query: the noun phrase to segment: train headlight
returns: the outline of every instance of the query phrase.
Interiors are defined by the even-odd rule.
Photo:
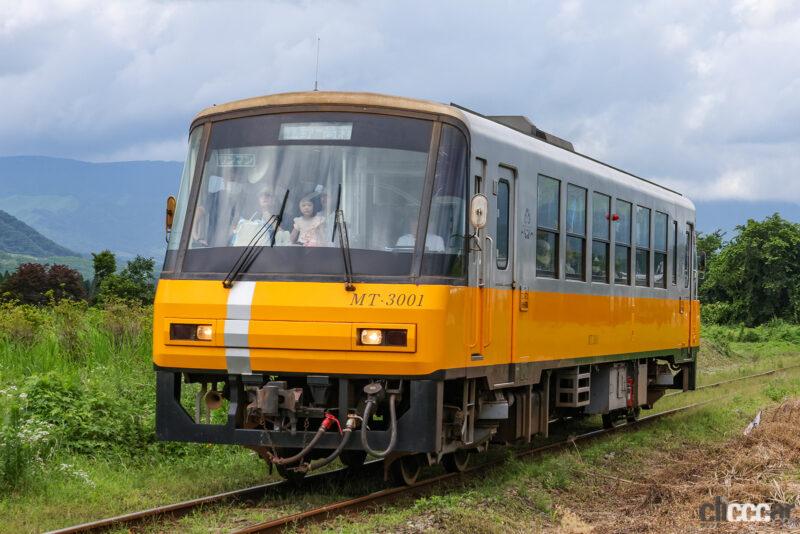
[[[210,325],[197,325],[196,336],[197,340],[204,341],[211,341],[213,338],[213,327]]]
[[[382,345],[383,341],[383,334],[382,330],[378,329],[362,329],[361,331],[360,340],[362,345]]]
[[[408,331],[405,329],[365,329],[360,329],[359,344],[363,346],[405,347],[408,345]]]
[[[170,326],[170,339],[178,341],[213,341],[213,326],[208,324],[190,324],[172,323]]]

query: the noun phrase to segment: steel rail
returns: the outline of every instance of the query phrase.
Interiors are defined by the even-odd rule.
[[[68,534],[88,532],[98,532],[122,526],[128,526],[159,518],[174,517],[186,514],[204,506],[219,504],[228,501],[242,501],[260,498],[272,491],[279,491],[296,487],[287,481],[283,480],[230,491],[120,515],[51,531],[47,534]],[[319,508],[247,527],[237,532],[265,532],[277,530],[294,522],[302,522],[315,517],[329,514],[345,507],[345,503],[349,503],[350,509],[354,509],[361,503],[378,502],[382,496],[387,499],[394,495],[405,493],[451,479],[460,473],[442,475],[421,481],[412,486],[392,488],[372,494],[327,505]],[[560,442],[556,442],[518,453],[517,457],[539,454],[562,447],[575,441],[587,439],[605,434],[611,431],[632,427],[632,425],[624,425],[611,429],[600,429]],[[766,376],[799,367],[795,365],[701,386],[695,389],[711,388],[734,382]],[[304,484],[319,482],[346,475],[349,469],[341,468],[311,475],[304,479]],[[712,401],[707,401],[639,418],[641,423],[660,417],[702,405]],[[504,460],[487,462],[464,472],[469,474],[475,470],[496,465]],[[365,463],[365,467],[374,468],[382,463],[381,459]],[[679,394],[677,392],[665,395],[665,397]],[[265,526],[273,523],[277,526]]]
[[[800,367],[800,364],[774,369],[759,373],[735,378],[714,383],[697,386],[694,391],[705,389],[718,387],[724,385],[740,381],[767,376],[775,374]],[[682,391],[669,392],[663,396],[664,398],[681,394],[684,392]]]
[[[248,534],[280,532],[290,527],[294,528],[310,522],[318,522],[403,496],[420,492],[429,487],[459,478],[463,475],[469,475],[504,463],[506,459],[496,459],[468,469],[461,473],[446,473],[414,483],[414,485],[389,488],[358,497],[339,501],[309,510],[258,523],[233,531],[234,534]],[[635,422],[613,427],[595,430],[559,441],[515,453],[514,458],[534,456],[561,449],[579,441],[584,441],[614,432],[632,428],[671,415],[709,404],[716,398],[669,410],[640,418]]]
[[[69,534],[89,532],[98,532],[126,525],[131,525],[141,523],[151,519],[179,516],[208,505],[217,504],[228,501],[243,501],[261,498],[271,491],[279,491],[296,487],[290,481],[281,480],[273,482],[230,491],[139,511],[116,516],[47,532],[46,534]],[[348,468],[339,468],[310,475],[304,479],[304,483],[318,483],[347,474]],[[372,468],[382,464],[381,459],[364,463],[364,467]]]

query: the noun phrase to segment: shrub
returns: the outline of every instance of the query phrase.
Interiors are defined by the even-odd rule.
[[[33,473],[35,469],[43,464],[45,455],[51,450],[51,426],[38,420],[30,418],[25,407],[26,394],[21,392],[18,396],[16,390],[13,386],[0,392],[0,399],[3,403],[0,409],[0,420],[2,424],[0,428],[0,490],[6,492],[18,489]]]
[[[10,342],[15,342],[30,345],[39,339],[41,335],[41,329],[46,319],[45,314],[42,309],[27,305],[15,305],[11,303],[0,303],[0,339]]]
[[[27,396],[29,416],[51,426],[63,448],[72,451],[97,455],[120,454],[133,457],[153,440],[152,430],[145,427],[142,406],[150,401],[148,394],[133,387],[126,390],[119,390],[112,394],[92,383],[81,383],[76,380],[71,380],[52,374],[30,377],[23,386],[23,393]]]
[[[8,301],[16,301],[23,304],[42,305],[66,299],[80,300],[86,297],[84,284],[81,275],[75,270],[63,265],[57,265],[47,266],[36,263],[27,263],[19,266],[15,272],[5,279],[0,287],[0,297]]]
[[[714,302],[712,303],[704,303],[701,307],[701,319],[704,323],[715,324],[729,324],[733,318],[733,312],[729,303],[725,302]]]
[[[137,255],[119,274],[109,274],[100,284],[96,300],[101,303],[107,303],[115,300],[139,304],[148,304],[153,302],[154,290],[153,271],[155,267],[155,261],[151,258],[145,258]]]

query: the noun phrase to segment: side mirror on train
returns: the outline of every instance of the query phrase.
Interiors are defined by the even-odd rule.
[[[165,222],[166,232],[168,233],[171,231],[176,208],[176,198],[173,196],[168,196],[166,204],[166,217]]]
[[[470,207],[470,224],[477,230],[484,228],[486,226],[488,214],[488,200],[486,196],[480,193],[474,195],[471,200]]]

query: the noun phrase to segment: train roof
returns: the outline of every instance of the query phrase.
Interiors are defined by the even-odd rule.
[[[587,170],[634,185],[638,184],[656,194],[660,193],[694,210],[694,204],[678,192],[652,181],[575,151],[571,143],[539,129],[524,116],[486,116],[456,104],[448,105],[432,101],[366,92],[308,91],[267,95],[239,100],[212,106],[203,110],[195,116],[193,123],[216,115],[268,107],[306,105],[346,105],[376,108],[399,109],[448,116],[459,120],[471,128],[477,129],[492,137],[515,138],[528,150],[532,149],[550,157],[559,157]]]
[[[195,117],[194,121],[218,114],[265,107],[303,105],[347,105],[390,108],[408,110],[450,116],[466,123],[464,113],[456,107],[431,101],[394,96],[375,93],[359,92],[345,92],[311,91],[309,92],[297,92],[268,95],[240,100],[210,107],[202,111]]]

